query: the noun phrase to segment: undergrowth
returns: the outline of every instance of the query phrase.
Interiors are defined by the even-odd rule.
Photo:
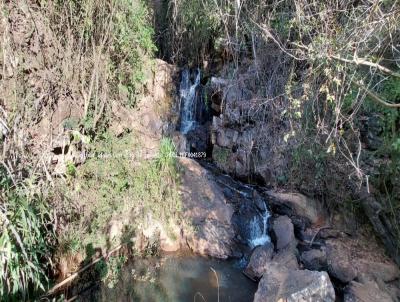
[[[47,284],[48,279],[46,273],[48,266],[51,261],[52,249],[54,246],[54,233],[52,229],[52,214],[50,209],[41,195],[32,191],[32,183],[27,182],[15,184],[3,167],[0,171],[0,184],[1,188],[0,195],[1,200],[0,209],[0,224],[2,231],[0,237],[0,297],[2,297],[2,301],[27,299],[30,294],[43,290]]]
[[[96,247],[106,248],[121,242],[110,242],[108,236],[109,223],[114,219],[124,222],[130,228],[124,230],[124,234],[133,234],[139,224],[151,213],[154,219],[166,223],[171,219],[178,219],[181,207],[178,191],[179,179],[179,172],[175,157],[175,149],[170,139],[162,139],[158,155],[155,159],[145,160],[141,159],[140,144],[132,133],[118,139],[107,132],[94,143],[89,152],[90,157],[83,165],[77,168],[77,175],[71,182],[67,191],[68,199],[75,202],[79,200],[79,205],[75,205],[75,210],[81,213],[78,220],[69,223],[63,235],[63,246],[68,249],[83,250],[87,245],[91,244]],[[73,240],[78,236],[80,238],[79,244]]]
[[[47,288],[47,276],[52,276],[54,250],[62,248],[75,252],[82,249],[81,237],[86,242],[97,241],[96,234],[106,226],[108,211],[124,212],[142,197],[137,192],[159,178],[153,175],[160,167],[153,163],[148,176],[144,163],[138,168],[132,168],[128,159],[91,159],[81,168],[73,160],[65,162],[65,173],[60,175],[53,170],[53,150],[62,148],[56,142],[71,133],[79,133],[92,140],[90,151],[109,150],[111,139],[104,134],[113,118],[111,110],[113,104],[132,107],[143,91],[142,87],[151,67],[155,48],[149,10],[146,2],[141,0],[85,1],[0,1],[0,124],[0,183],[0,226],[3,230],[0,236],[0,300],[24,300]],[[82,196],[83,203],[77,204],[71,199],[76,196]],[[128,150],[133,146],[118,144]],[[73,145],[81,146],[83,139]],[[156,194],[152,192],[148,198]]]

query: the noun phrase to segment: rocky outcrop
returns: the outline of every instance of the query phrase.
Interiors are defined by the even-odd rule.
[[[268,269],[268,273],[264,275],[260,282],[254,298],[254,302],[266,302],[287,301],[289,302],[310,301],[308,302],[319,301],[331,302],[335,301],[335,292],[328,275],[326,272],[320,272],[304,270],[289,270],[276,265],[271,265]]]
[[[182,212],[185,220],[192,226],[184,230],[184,237],[190,249],[199,254],[225,259],[234,254],[232,247],[235,234],[231,219],[233,214],[233,208],[228,203],[221,189],[215,182],[212,175],[195,161],[187,158],[181,158],[180,162],[184,170],[182,177],[182,199],[183,207]]]
[[[283,175],[284,168],[287,163],[287,159],[284,155],[288,148],[288,144],[283,138],[289,130],[286,124],[277,122],[273,125],[265,122],[274,115],[260,106],[258,97],[255,93],[256,89],[251,89],[255,83],[250,81],[255,78],[249,74],[243,73],[233,81],[222,78],[212,78],[208,87],[211,101],[211,107],[218,116],[214,116],[211,131],[212,143],[214,148],[213,157],[214,161],[222,170],[242,178],[256,178],[268,185],[274,184],[279,176]]]
[[[172,136],[179,118],[179,114],[178,105],[174,97],[176,93],[176,88],[175,77],[177,77],[178,69],[174,66],[156,58],[155,69],[154,73],[150,76],[145,84],[145,94],[139,101],[134,108],[123,106],[119,103],[115,102],[111,103],[113,117],[110,129],[117,136],[121,134],[125,131],[134,131],[140,139],[140,143],[142,150],[141,156],[145,158],[153,158],[158,150],[159,141],[165,136]]]

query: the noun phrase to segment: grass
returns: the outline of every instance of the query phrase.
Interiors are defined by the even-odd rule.
[[[110,244],[107,232],[110,222],[113,218],[126,223],[125,233],[132,234],[150,212],[154,219],[166,224],[172,219],[177,220],[181,209],[180,197],[178,192],[179,178],[178,167],[174,156],[175,150],[171,139],[162,139],[158,156],[153,160],[144,160],[135,158],[136,151],[140,151],[140,143],[133,134],[128,134],[121,138],[116,138],[106,132],[102,138],[95,142],[91,148],[93,156],[87,162],[77,169],[76,176],[70,184],[68,198],[73,203],[78,202],[81,214],[79,219],[69,224],[67,229],[63,236],[64,240],[63,246],[77,248],[72,238],[80,237],[80,251],[90,244],[96,247],[108,248]]]
[[[32,193],[29,189],[27,182],[14,184],[4,169],[0,169],[0,179],[1,187],[0,196],[2,202],[0,206],[0,223],[2,230],[0,237],[0,295],[3,301],[16,301],[28,298],[30,294],[44,289],[48,280],[46,274],[47,264],[50,260],[54,239],[54,235],[51,229],[51,211],[40,195]]]
[[[7,138],[1,137],[0,196],[0,300],[23,300],[46,288],[47,276],[51,270],[54,249],[77,253],[85,243],[94,243],[98,247],[105,239],[98,235],[104,233],[111,214],[119,215],[141,203],[139,193],[148,186],[155,187],[151,181],[160,181],[160,176],[170,170],[164,168],[161,174],[157,171],[166,164],[140,163],[139,167],[133,167],[132,161],[122,158],[108,160],[97,158],[89,159],[85,165],[79,167],[73,162],[67,162],[65,182],[53,174],[50,159],[54,138],[65,133],[56,133],[59,128],[81,134],[79,141],[89,138],[94,142],[85,141],[93,152],[110,151],[115,147],[127,150],[132,147],[127,137],[113,145],[116,140],[105,134],[111,120],[111,100],[119,105],[135,106],[135,99],[139,96],[156,48],[153,42],[153,30],[146,2],[141,0],[69,1],[0,2],[0,96],[0,120],[10,128]],[[58,124],[50,118],[56,110],[69,112],[66,116],[62,116]],[[74,113],[65,105],[73,102],[81,112]],[[154,190],[146,196],[148,204],[155,194]],[[127,90],[127,94],[121,94],[118,87]],[[42,127],[42,122],[49,123],[49,127]],[[53,125],[57,131],[48,132]]]

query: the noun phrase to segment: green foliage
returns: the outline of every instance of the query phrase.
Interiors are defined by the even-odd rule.
[[[66,172],[67,176],[74,177],[76,176],[76,168],[73,162],[67,162],[66,165]]]
[[[166,47],[172,47],[174,49],[180,49],[180,53],[176,54],[185,64],[193,64],[203,59],[209,49],[211,44],[217,41],[221,34],[222,25],[220,16],[218,14],[218,9],[217,2],[212,0],[200,1],[181,0],[174,2],[174,9],[177,13],[170,17],[172,21],[171,35],[176,38],[166,43],[171,43],[174,45],[166,45]],[[170,10],[171,14],[174,10]]]
[[[150,23],[150,19],[149,12],[145,3],[141,0],[119,0],[115,2],[116,8],[112,30],[113,36],[113,44],[112,53],[113,61],[116,62],[114,71],[118,78],[118,83],[119,87],[124,87],[128,92],[130,101],[127,105],[134,105],[133,98],[145,80],[145,67],[149,67],[146,58],[152,57],[157,48],[153,41],[154,31]]]
[[[124,256],[111,256],[106,260],[103,259],[96,263],[95,268],[96,271],[99,275],[101,280],[105,283],[106,283],[109,288],[113,288],[117,283],[123,266],[127,260],[128,259]]]
[[[4,169],[0,169],[1,197],[3,202],[0,206],[0,225],[2,229],[0,237],[0,294],[3,298],[3,301],[25,299],[28,295],[38,291],[44,290],[47,279],[45,272],[46,268],[46,261],[50,260],[52,232],[48,227],[50,220],[50,211],[40,196],[33,195],[28,191],[26,186],[21,184],[15,187]]]
[[[97,247],[103,247],[110,244],[106,236],[109,223],[113,217],[132,219],[131,213],[135,212],[137,223],[150,212],[155,219],[166,222],[171,218],[178,218],[181,208],[180,198],[178,193],[179,177],[178,168],[175,157],[176,151],[171,139],[165,138],[161,141],[158,156],[153,160],[143,160],[140,145],[133,134],[126,135],[121,138],[117,138],[107,132],[98,137],[92,144],[89,158],[82,166],[77,168],[77,173],[68,194],[73,201],[79,199],[85,209],[77,221],[72,222],[64,236],[64,247],[72,246],[71,238],[79,236],[81,249],[86,245],[91,244]],[[130,232],[134,231],[136,225],[131,223],[131,229],[125,231]]]
[[[227,162],[229,157],[230,151],[229,149],[220,147],[216,145],[215,145],[213,149],[212,157],[216,163],[222,165],[220,166],[224,166]]]

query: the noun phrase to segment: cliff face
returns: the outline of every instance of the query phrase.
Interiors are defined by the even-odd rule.
[[[298,126],[285,119],[285,113],[288,109],[287,101],[282,97],[273,97],[274,95],[283,93],[286,84],[285,77],[287,71],[285,65],[274,64],[270,62],[264,62],[265,66],[270,72],[262,76],[269,77],[271,82],[269,86],[261,85],[257,71],[256,62],[248,60],[239,70],[234,79],[230,79],[228,74],[223,69],[217,77],[212,77],[208,86],[208,92],[210,96],[213,115],[211,130],[211,140],[213,147],[212,158],[220,168],[239,178],[261,183],[268,186],[276,185],[278,180],[283,178],[288,168],[288,163],[293,145],[293,129]],[[281,77],[278,81],[272,77],[275,72],[282,72]]]

